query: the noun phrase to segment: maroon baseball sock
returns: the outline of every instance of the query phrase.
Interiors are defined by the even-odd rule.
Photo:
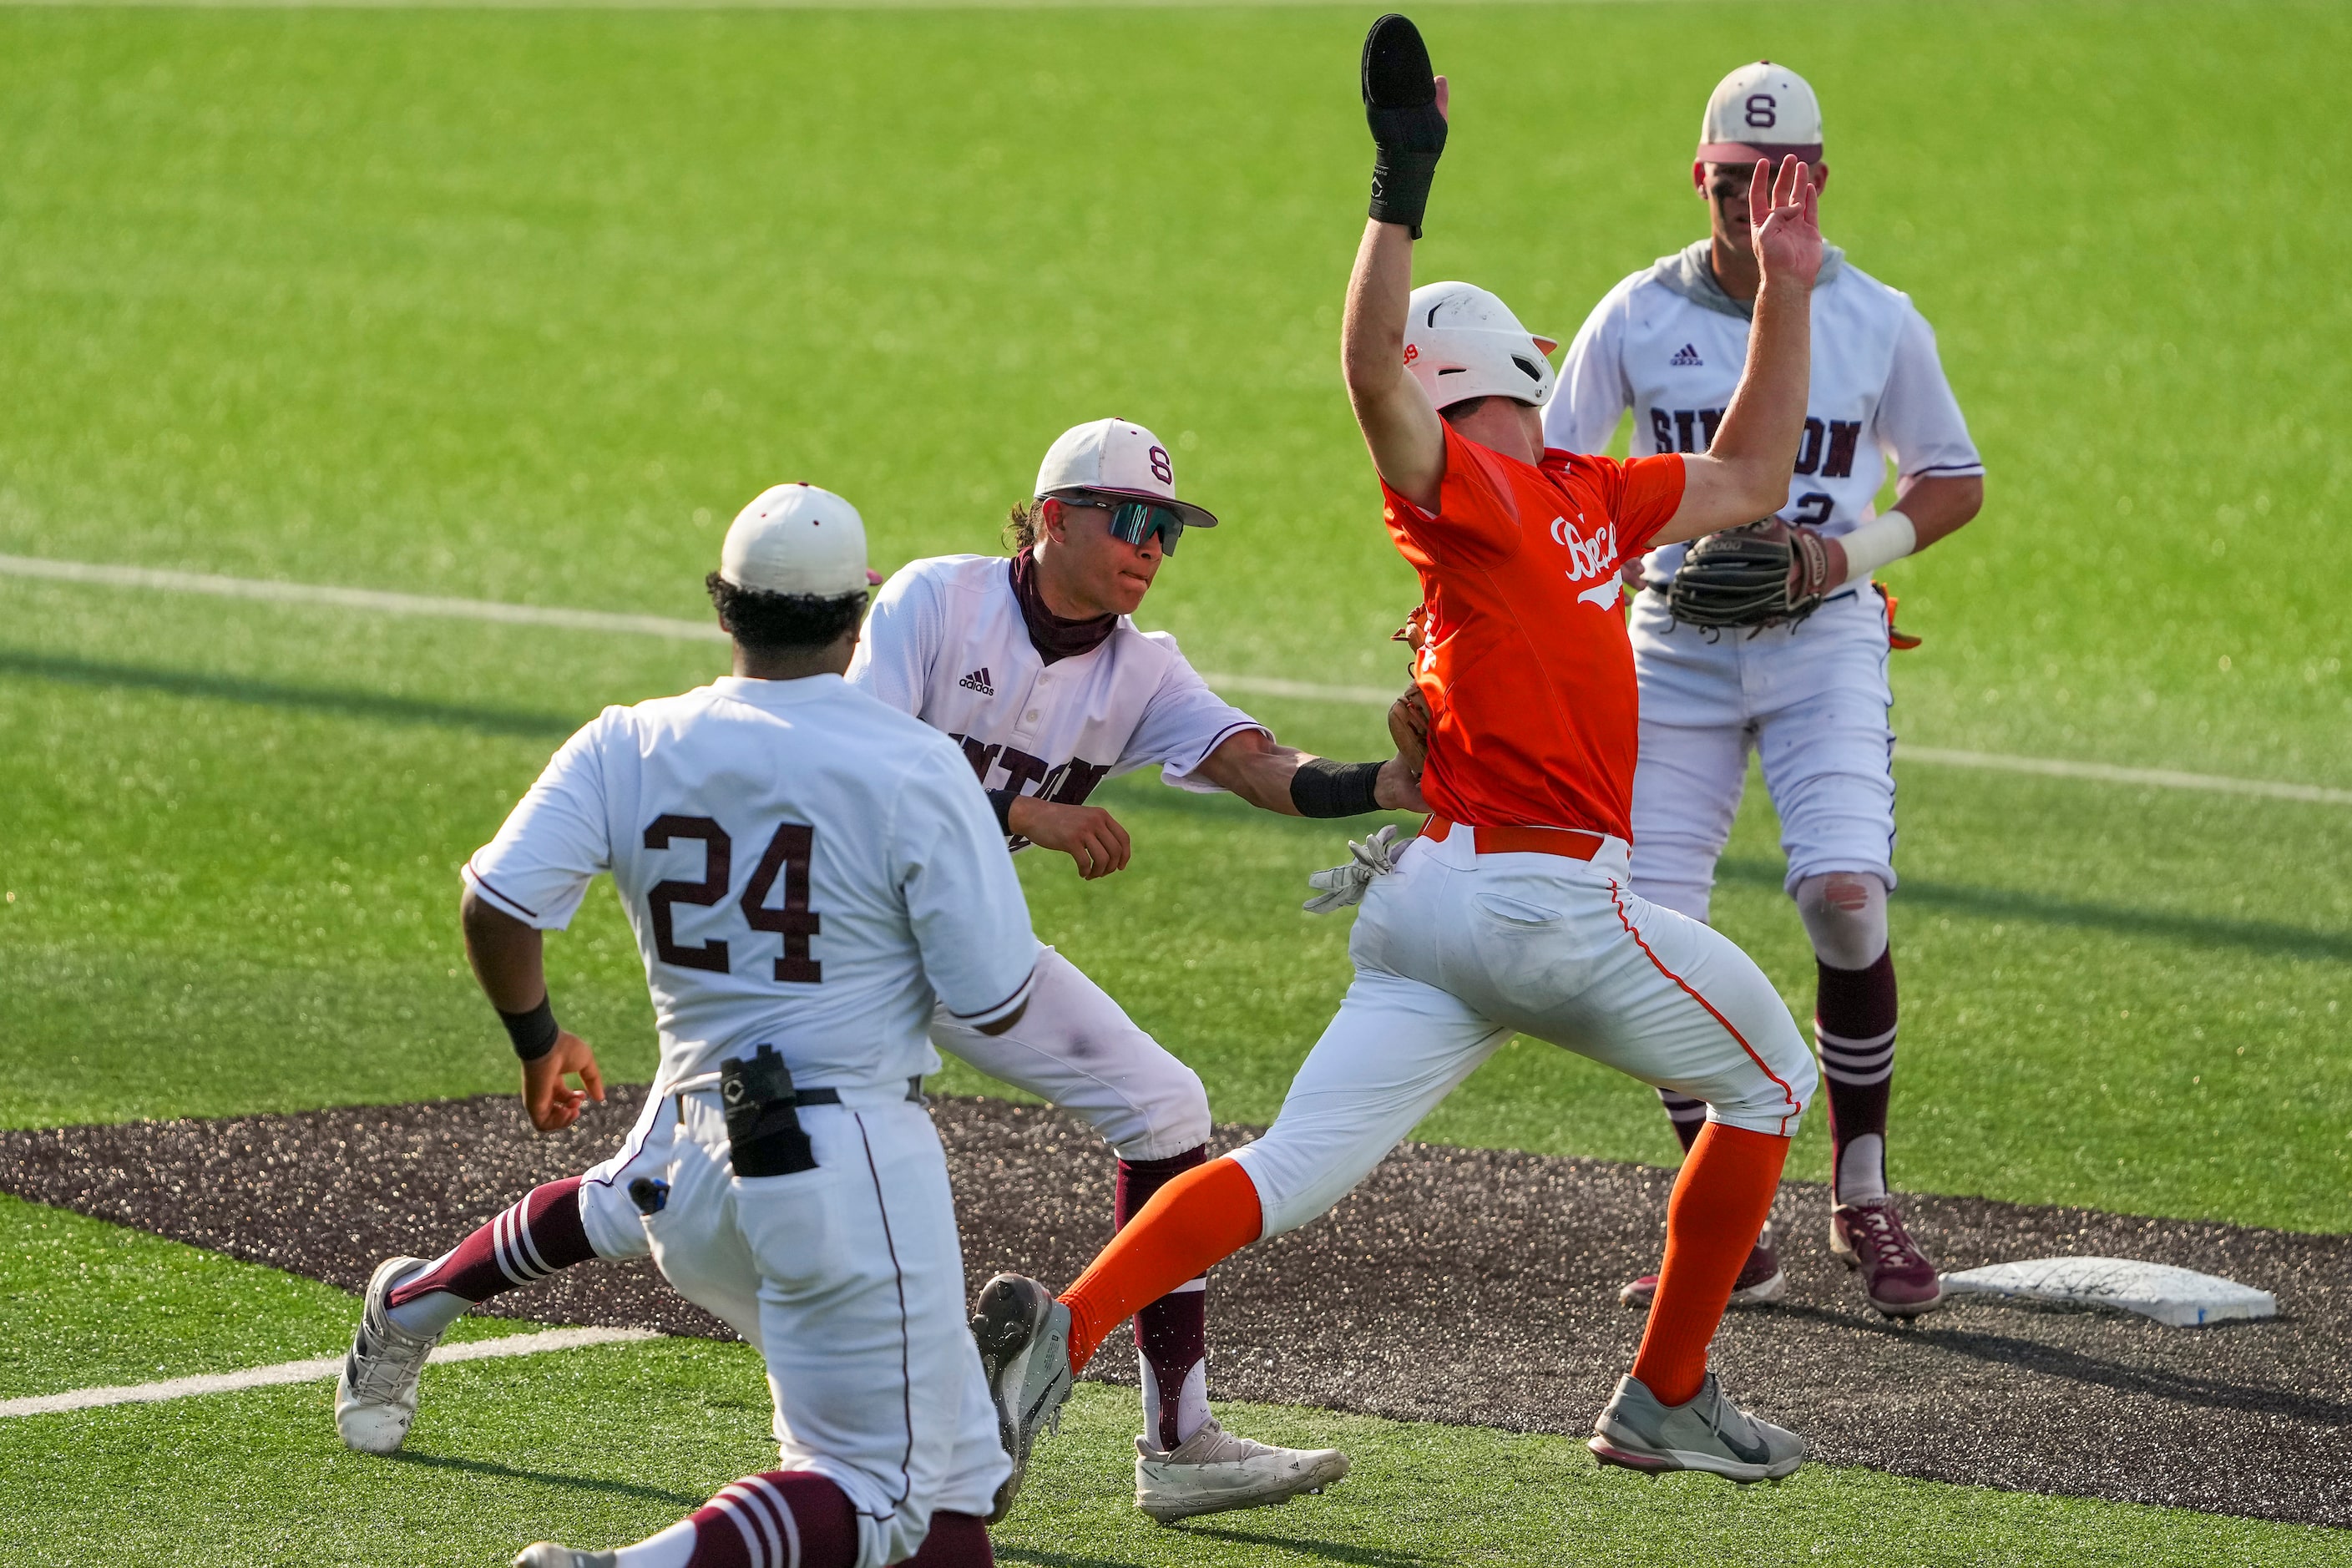
[[[679,1568],[851,1568],[858,1557],[857,1521],[848,1499],[833,1481],[810,1472],[770,1471],[745,1478],[723,1489],[688,1521],[693,1528],[692,1549]],[[940,1562],[962,1563],[966,1559],[940,1558]]]
[[[1706,1123],[1706,1101],[1662,1087],[1657,1091],[1684,1153],[1687,1155]]]
[[[1890,946],[1868,969],[1845,970],[1817,963],[1818,984],[1815,1031],[1829,1105],[1833,1153],[1832,1196],[1840,1205],[1867,1201],[1885,1195],[1885,1142],[1897,1025],[1897,989]]]
[[[975,1515],[941,1511],[934,1513],[922,1548],[907,1562],[908,1568],[993,1568],[992,1545],[984,1521]]]
[[[1194,1279],[1135,1313],[1135,1339],[1143,1364],[1143,1395],[1150,1438],[1163,1450],[1172,1450],[1192,1435],[1209,1415],[1205,1392],[1205,1279]],[[1121,1229],[1170,1179],[1207,1162],[1205,1144],[1164,1159],[1118,1162],[1115,1207],[1115,1229]]]
[[[455,1248],[400,1282],[387,1295],[388,1314],[398,1327],[412,1332],[437,1333],[475,1303],[593,1258],[580,1213],[578,1195],[582,1179],[575,1177],[539,1186],[461,1241]]]

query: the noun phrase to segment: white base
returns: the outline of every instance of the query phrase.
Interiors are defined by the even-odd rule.
[[[2170,1326],[2198,1326],[2222,1321],[2269,1319],[2278,1314],[2274,1295],[2228,1279],[2177,1267],[2137,1260],[2104,1258],[2065,1257],[1999,1264],[1940,1276],[1947,1297],[1986,1299],[2058,1307],[2103,1308],[2133,1311]]]

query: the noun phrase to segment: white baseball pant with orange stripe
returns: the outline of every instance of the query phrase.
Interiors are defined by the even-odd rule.
[[[1274,1127],[1234,1155],[1258,1188],[1266,1237],[1297,1226],[1328,1210],[1461,1081],[1517,1032],[1570,1049],[1643,1080],[1706,1100],[1710,1119],[1768,1134],[1793,1136],[1817,1084],[1815,1066],[1796,1025],[1766,975],[1720,932],[1631,893],[1625,841],[1608,837],[1590,862],[1538,853],[1477,854],[1473,830],[1456,827],[1441,842],[1423,837],[1407,847],[1396,871],[1370,882],[1349,942],[1356,974],[1341,1007],[1296,1076]]]

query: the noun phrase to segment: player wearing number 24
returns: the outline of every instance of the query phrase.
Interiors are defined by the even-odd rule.
[[[567,925],[595,876],[609,873],[643,957],[661,1050],[657,1074],[623,1156],[587,1179],[627,1189],[641,1242],[670,1283],[761,1352],[772,1392],[778,1465],[726,1487],[687,1521],[609,1552],[538,1542],[516,1558],[520,1568],[874,1568],[896,1562],[981,1568],[993,1561],[984,1524],[1011,1473],[966,1318],[964,1276],[944,1153],[919,1092],[935,1006],[984,1035],[1011,1029],[1029,1005],[1039,950],[994,815],[959,747],[936,730],[856,690],[844,679],[871,585],[861,517],[842,498],[803,484],[766,491],[733,521],[708,586],[733,643],[733,673],[686,694],[606,710],[569,740],[466,870],[465,931],[475,974],[513,1036],[536,1121],[568,1123],[582,1095],[551,1077],[593,1058],[555,1022],[542,961],[543,932]],[[337,1394],[338,1425],[356,1447],[396,1447],[415,1408],[416,1371],[435,1337],[496,1281],[533,1279],[589,1254],[578,1181],[536,1190],[439,1261],[392,1258],[378,1268]]]

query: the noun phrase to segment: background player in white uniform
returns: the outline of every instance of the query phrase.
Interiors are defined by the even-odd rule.
[[[1843,558],[1837,590],[1808,618],[1756,633],[1703,633],[1668,615],[1666,588],[1686,546],[1652,551],[1631,619],[1641,695],[1640,758],[1633,792],[1633,887],[1643,898],[1706,921],[1716,863],[1729,834],[1753,747],[1781,822],[1787,880],[1818,957],[1816,1030],[1834,1146],[1832,1247],[1860,1271],[1874,1306],[1906,1315],[1933,1309],[1940,1294],[1935,1269],[1906,1233],[1887,1193],[1884,1140],[1896,1026],[1895,987],[1885,916],[1895,832],[1887,677],[1892,605],[1869,584],[1871,571],[1950,534],[1979,510],[1982,467],[1938,361],[1933,331],[1907,297],[1860,271],[1831,247],[1811,298],[1812,360],[1807,422],[1781,520],[1827,534]],[[1712,215],[1712,236],[1625,279],[1598,304],[1570,347],[1545,416],[1546,445],[1582,454],[1601,452],[1630,407],[1633,454],[1706,451],[1740,373],[1759,279],[1748,233],[1748,184],[1757,158],[1802,157],[1825,189],[1821,114],[1811,88],[1788,68],[1761,62],[1736,69],[1712,93],[1692,175]],[[1771,1300],[1786,1288],[1768,1227],[1739,1281],[1741,1300]],[[1696,1099],[1660,1090],[1685,1150],[1700,1130],[1706,1110]],[[1890,459],[1898,477],[1897,508],[1873,515]],[[1648,1306],[1653,1275],[1626,1287],[1628,1303]]]
[[[1032,841],[1070,853],[1085,877],[1104,876],[1127,865],[1130,845],[1115,818],[1084,800],[1101,779],[1155,763],[1179,788],[1231,790],[1268,809],[1329,816],[1420,804],[1402,763],[1335,763],[1276,745],[1261,724],[1211,693],[1167,635],[1139,632],[1129,618],[1182,526],[1213,526],[1212,514],[1176,499],[1170,457],[1147,429],[1105,419],[1067,431],[1045,456],[1033,501],[1015,510],[1025,543],[1017,557],[950,556],[909,563],[882,590],[847,675],[852,685],[950,735],[989,789],[999,825],[1016,847]],[[935,1045],[1089,1121],[1119,1155],[1115,1224],[1122,1224],[1170,1178],[1203,1162],[1211,1113],[1199,1077],[1131,1022],[1112,998],[1052,949],[1043,948],[1027,1011],[1013,1028],[986,1035],[940,1008],[929,1024]],[[1272,1501],[1337,1480],[1348,1468],[1343,1453],[1273,1447],[1228,1434],[1212,1418],[1205,1395],[1205,1282],[1196,1279],[1137,1315],[1146,1431],[1137,1458],[1138,1505],[1164,1519]],[[644,1119],[622,1150],[583,1176],[541,1185],[423,1271],[404,1274],[388,1292],[390,1322],[411,1334],[436,1337],[472,1304],[587,1258],[643,1257],[647,1244],[636,1214],[660,1196],[646,1181]],[[396,1397],[343,1413],[345,1440],[379,1452],[399,1446],[415,1406],[414,1380]],[[539,1126],[562,1126],[576,1116],[577,1092],[555,1089],[561,1103],[532,1102]],[[556,1070],[595,1074],[585,1045],[558,1047]],[[526,1067],[527,1100],[551,1064]]]
[[[732,1484],[688,1520],[614,1554],[537,1543],[517,1558],[518,1568],[866,1568],[908,1560],[967,1568],[993,1561],[982,1520],[1009,1471],[967,1326],[961,1255],[943,1152],[919,1095],[919,1076],[939,1064],[926,1036],[935,1005],[980,1032],[1008,1029],[1028,1004],[1036,950],[1022,893],[986,805],[952,743],[843,681],[867,593],[862,521],[844,500],[802,484],[763,493],[730,526],[711,594],[735,641],[734,675],[683,695],[607,710],[569,740],[466,872],[465,930],[475,973],[526,1051],[546,1052],[560,1040],[542,971],[542,931],[565,927],[595,874],[609,871],[642,952],[660,1038],[660,1063],[633,1168],[666,1194],[638,1222],[666,1278],[762,1352],[773,1397],[779,1468]],[[424,1265],[398,1258],[379,1267],[340,1394],[349,1399],[375,1375],[404,1381],[393,1351],[423,1347],[384,1315],[388,1285]],[[528,1225],[507,1237],[510,1253],[527,1258],[534,1242]]]

